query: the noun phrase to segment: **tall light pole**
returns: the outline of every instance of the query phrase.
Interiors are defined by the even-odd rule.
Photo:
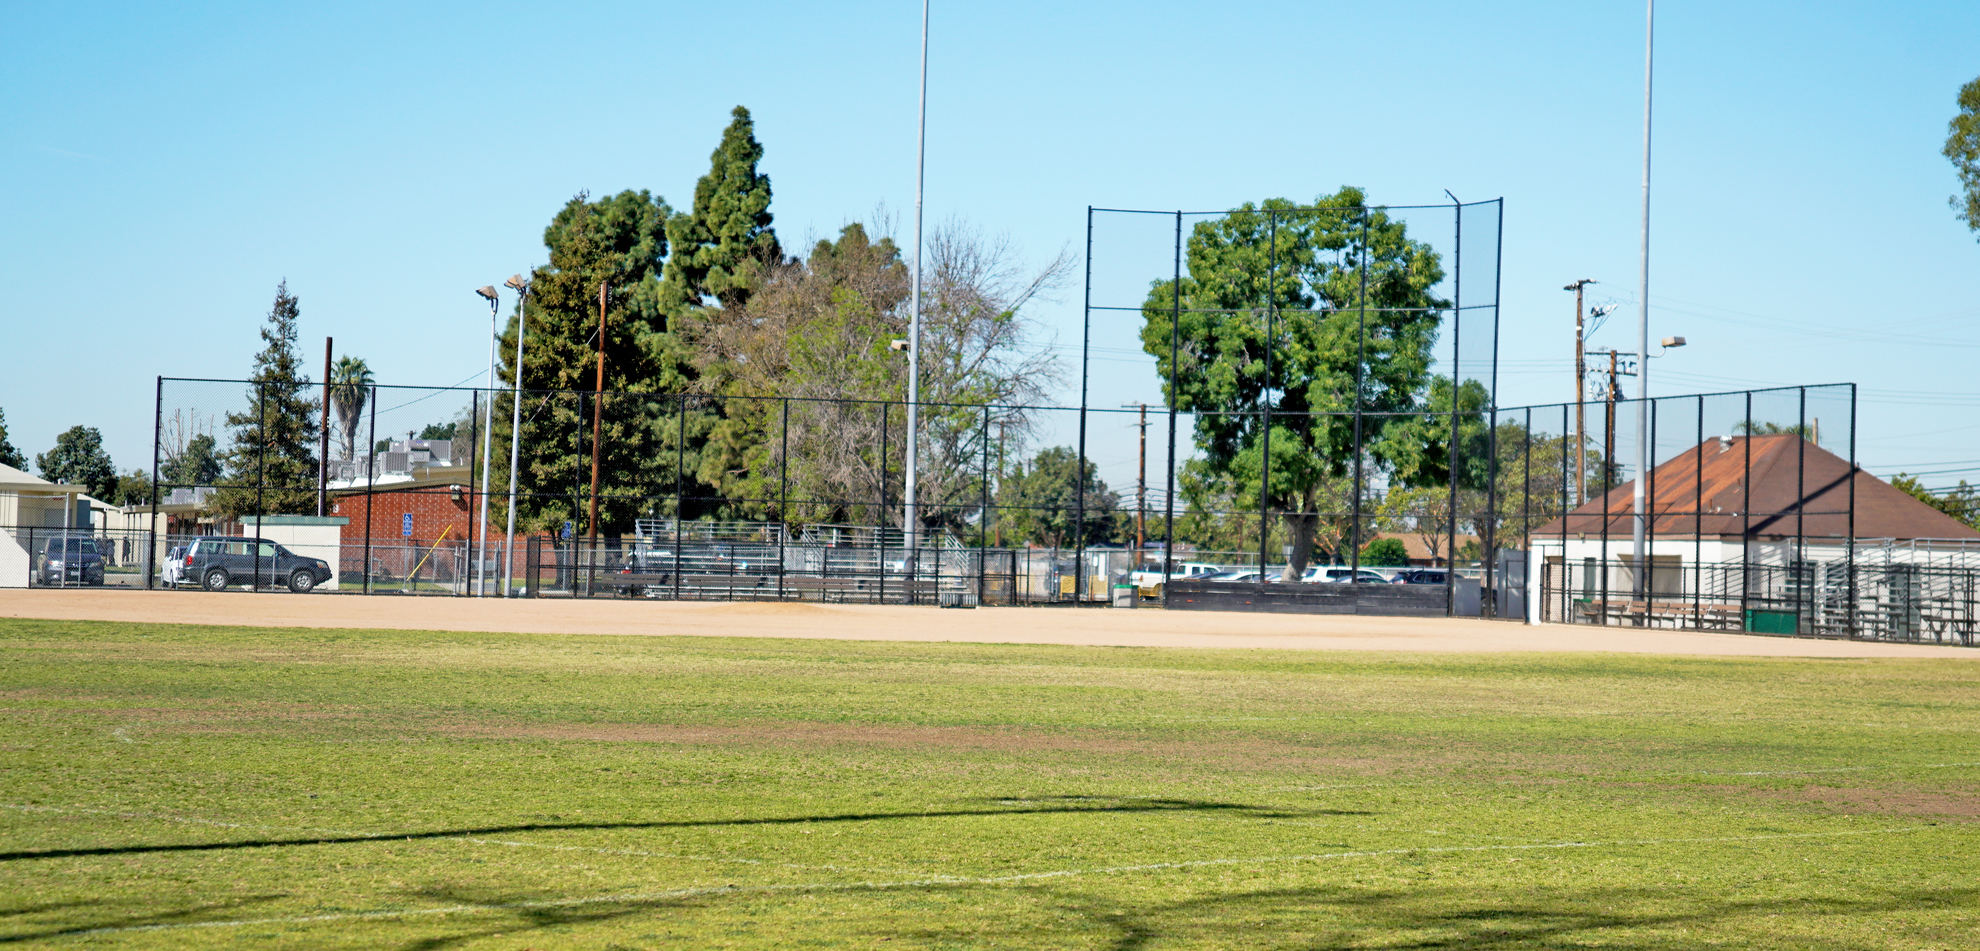
[[[911,323],[909,337],[909,391],[907,413],[906,503],[904,525],[906,546],[909,550],[909,570],[918,562],[918,418],[919,384],[918,362],[921,315],[923,239],[923,193],[925,169],[925,135],[929,0],[924,0],[923,11],[917,142],[917,175],[915,209],[915,241],[911,299]]]
[[[481,485],[479,518],[480,540],[477,553],[476,583],[479,596],[486,596],[487,552],[487,534],[492,436],[493,391],[496,384],[495,365],[497,342],[497,316],[499,308],[499,294],[493,286],[484,286],[475,292],[488,301],[491,309],[491,331],[489,341],[488,386],[488,404],[484,411],[481,454]]]
[[[526,331],[526,305],[529,283],[518,274],[513,276],[504,284],[518,293],[518,337],[516,354],[512,427],[512,440],[509,480],[503,597],[512,596],[514,542],[517,494],[517,469],[519,461],[519,438],[521,418],[521,386],[523,375],[524,340]]]
[[[1647,382],[1649,292],[1650,202],[1651,191],[1652,93],[1654,38],[1654,0],[1646,0],[1646,44],[1643,139],[1642,215],[1639,293],[1639,324],[1636,423],[1637,431],[1636,476],[1634,481],[1632,530],[1634,562],[1637,566],[1635,594],[1639,600],[1645,597],[1648,574],[1646,544],[1645,484],[1649,465]]]

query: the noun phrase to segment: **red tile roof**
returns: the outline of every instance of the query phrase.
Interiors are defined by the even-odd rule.
[[[1647,504],[1651,518],[1650,531],[1657,536],[1691,536],[1841,538],[1850,534],[1851,488],[1854,484],[1855,538],[1943,538],[1980,539],[1979,533],[1794,433],[1714,438],[1652,469]],[[1631,537],[1634,481],[1622,484],[1533,532],[1534,538],[1600,535],[1606,520],[1610,536]]]

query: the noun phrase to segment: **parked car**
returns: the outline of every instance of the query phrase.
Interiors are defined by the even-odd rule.
[[[162,565],[162,574],[163,584],[168,587],[176,587],[184,582],[183,570],[184,566],[184,558],[187,546],[181,545],[172,547]]]
[[[332,577],[328,562],[295,554],[282,546],[263,539],[234,536],[208,536],[195,539],[181,558],[181,577],[211,591],[221,591],[231,585],[256,584],[270,586],[285,585],[295,593],[307,593]]]
[[[39,584],[46,585],[80,584],[87,585],[103,585],[105,581],[105,565],[94,538],[86,535],[62,535],[48,539],[41,562]]]
[[[1390,579],[1376,571],[1364,568],[1359,570],[1336,566],[1315,566],[1308,569],[1308,575],[1302,579],[1309,582],[1326,583],[1372,583],[1379,584],[1388,583]]]
[[[1432,569],[1412,569],[1401,572],[1393,579],[1391,583],[1400,584],[1441,585],[1448,583],[1448,573],[1446,569],[1436,568]]]
[[[1211,573],[1198,575],[1193,580],[1223,582],[1256,582],[1259,578],[1259,572],[1255,569],[1229,569]]]

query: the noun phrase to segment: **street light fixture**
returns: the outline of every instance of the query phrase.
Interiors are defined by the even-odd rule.
[[[489,340],[488,399],[482,428],[481,469],[482,473],[479,516],[480,542],[478,547],[475,576],[478,596],[486,596],[488,502],[492,437],[492,415],[494,407],[495,365],[497,341],[496,324],[499,307],[499,292],[492,286],[484,286],[476,290],[477,294],[488,301],[491,309],[491,332]]]
[[[518,294],[518,337],[516,354],[513,407],[511,456],[509,472],[508,508],[504,560],[504,597],[512,596],[513,564],[517,490],[517,469],[519,462],[519,439],[521,416],[521,385],[523,377],[523,359],[526,328],[526,302],[531,284],[518,273],[504,283]]]

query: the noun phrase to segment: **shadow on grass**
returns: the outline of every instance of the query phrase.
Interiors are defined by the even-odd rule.
[[[1321,815],[1363,815],[1368,813],[1321,810],[1278,810],[1240,804],[1176,799],[1145,799],[1125,800],[1103,797],[1060,796],[974,800],[992,802],[1034,803],[1007,808],[985,808],[899,812],[868,812],[794,817],[582,823],[534,823],[399,833],[357,834],[158,845],[135,845],[0,852],[0,862],[82,857],[369,843],[383,841],[417,841],[545,831],[598,831],[736,826],[769,826],[987,816],[1098,813],[1212,812],[1263,818],[1294,818]]]
[[[1875,897],[1714,900],[1687,888],[1617,888],[1570,891],[1506,902],[1481,897],[1477,889],[1439,888],[1416,890],[1356,891],[1332,886],[1219,894],[1130,910],[1103,900],[1067,897],[1063,908],[1108,924],[1118,933],[1108,951],[1142,951],[1155,945],[1208,939],[1233,946],[1267,942],[1276,947],[1322,949],[1379,946],[1398,949],[1578,947],[1591,943],[1617,948],[1721,946],[1728,936],[1718,927],[1743,918],[1812,919],[1975,907],[1980,889],[1890,889]],[[1673,927],[1717,932],[1688,939],[1660,932]],[[1839,936],[1814,947],[1858,947]],[[1302,931],[1308,938],[1287,940]]]

